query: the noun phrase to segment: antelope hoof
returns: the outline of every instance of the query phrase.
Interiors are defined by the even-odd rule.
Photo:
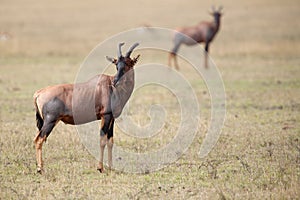
[[[42,174],[43,173],[43,169],[41,167],[37,167],[37,173]]]
[[[104,173],[104,168],[102,167],[98,167],[97,169],[100,173]]]
[[[97,170],[101,173],[105,172],[104,171],[104,167],[102,162],[100,162],[97,168]]]

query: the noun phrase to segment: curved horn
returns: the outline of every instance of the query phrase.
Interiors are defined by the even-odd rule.
[[[218,12],[221,12],[223,8],[222,4],[220,7],[219,5]]]
[[[215,10],[215,6],[213,5],[211,6],[212,12],[213,12],[217,11]]]
[[[128,57],[126,58],[130,57],[130,56],[132,52],[139,44],[140,43],[136,43],[134,44],[129,48],[128,52],[127,52],[125,57]]]
[[[118,50],[118,58],[122,57],[121,47],[126,43],[123,42],[121,43],[119,43]]]

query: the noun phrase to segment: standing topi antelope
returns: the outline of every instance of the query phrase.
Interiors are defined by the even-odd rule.
[[[176,69],[179,70],[179,66],[178,65],[176,56],[178,51],[181,44],[184,44],[189,46],[194,45],[198,43],[205,43],[205,66],[207,69],[207,55],[209,51],[209,47],[210,43],[214,38],[219,29],[220,25],[220,19],[222,15],[221,10],[222,10],[222,6],[220,6],[217,11],[213,6],[212,8],[212,12],[209,13],[214,17],[214,21],[210,22],[200,22],[198,25],[190,27],[181,27],[176,29],[173,36],[173,40],[174,46],[170,53],[169,54],[168,65],[171,66],[171,61],[173,58]]]
[[[102,173],[104,169],[103,164],[103,159],[104,149],[107,143],[108,149],[108,167],[111,168],[112,164],[113,133],[114,121],[121,113],[133,90],[134,86],[134,66],[138,60],[139,55],[132,59],[130,58],[131,52],[139,45],[136,42],[128,51],[125,56],[122,56],[121,47],[125,44],[120,42],[119,46],[117,59],[106,57],[108,60],[116,65],[117,71],[116,76],[111,76],[103,74],[97,75],[85,83],[71,84],[66,84],[51,86],[45,88],[37,91],[34,95],[34,102],[36,109],[36,118],[38,130],[39,130],[34,140],[36,150],[37,170],[41,174],[43,170],[42,151],[42,146],[54,127],[59,121],[63,121],[64,123],[73,125],[78,124],[82,124],[97,120],[101,120],[100,140],[100,159],[98,169]]]

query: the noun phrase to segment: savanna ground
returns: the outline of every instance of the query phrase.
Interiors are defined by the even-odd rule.
[[[101,174],[96,170],[97,161],[89,153],[81,142],[73,126],[66,126],[60,123],[53,131],[44,147],[45,171],[43,175],[36,174],[35,151],[32,141],[36,133],[35,118],[32,96],[35,90],[50,85],[74,81],[77,72],[84,58],[98,43],[115,34],[147,23],[153,26],[172,28],[183,25],[192,25],[204,19],[211,19],[207,12],[209,5],[220,2],[182,1],[136,1],[122,2],[114,1],[14,1],[2,0],[0,8],[0,32],[8,32],[11,36],[7,41],[0,40],[0,122],[1,126],[0,147],[0,199],[174,199],[299,199],[300,129],[299,125],[300,97],[300,28],[299,24],[300,4],[298,0],[240,1],[226,0],[222,2],[225,14],[222,20],[221,30],[211,47],[211,55],[222,75],[226,91],[226,119],[219,142],[205,159],[199,159],[197,154],[209,124],[210,110],[209,96],[201,80],[192,82],[201,106],[201,121],[195,140],[184,155],[176,162],[159,171],[146,174],[129,174],[117,171]],[[176,134],[176,125],[170,125],[162,130],[158,140],[140,140],[131,138],[115,129],[115,143],[136,152],[144,152],[162,147]],[[155,98],[156,93],[149,87],[143,100],[132,97],[133,102],[150,104],[154,102],[174,102],[165,90],[160,93],[159,99]],[[133,118],[140,124],[149,122],[145,111],[136,109],[132,111]],[[141,59],[141,63],[152,60],[166,64],[167,55]],[[192,71],[180,60],[182,72],[192,75]],[[178,116],[168,119],[176,124]],[[177,106],[170,106],[171,111]]]

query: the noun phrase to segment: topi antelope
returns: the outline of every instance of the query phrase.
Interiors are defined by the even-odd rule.
[[[198,25],[190,27],[181,27],[176,29],[173,36],[173,40],[174,46],[170,53],[169,54],[168,65],[171,66],[171,61],[173,58],[176,69],[179,70],[179,67],[177,61],[176,55],[178,51],[181,44],[184,44],[189,46],[194,45],[198,43],[205,43],[205,66],[207,69],[207,55],[209,51],[209,47],[210,43],[214,38],[219,29],[220,25],[220,19],[222,15],[221,10],[222,10],[222,6],[220,6],[217,11],[213,6],[212,8],[212,12],[209,13],[214,17],[214,21],[210,22],[200,22]]]
[[[125,44],[120,42],[119,46],[117,59],[106,57],[110,62],[116,65],[117,72],[115,76],[111,76],[103,74],[97,75],[85,83],[70,84],[66,84],[51,86],[45,88],[37,91],[34,95],[34,102],[36,109],[36,119],[38,130],[39,130],[34,140],[36,150],[37,170],[41,174],[43,170],[42,151],[42,146],[54,127],[59,121],[63,121],[64,123],[73,125],[82,124],[97,120],[101,120],[100,140],[100,161],[97,169],[101,172],[104,172],[103,159],[104,149],[107,143],[108,149],[108,168],[111,168],[112,164],[113,133],[114,121],[121,113],[133,90],[134,86],[134,66],[138,60],[139,55],[132,59],[130,58],[131,52],[139,45],[136,42],[128,51],[125,56],[121,54],[121,47]]]
[[[0,32],[0,41],[6,41],[11,39],[12,38],[11,34],[10,34],[7,32]]]

